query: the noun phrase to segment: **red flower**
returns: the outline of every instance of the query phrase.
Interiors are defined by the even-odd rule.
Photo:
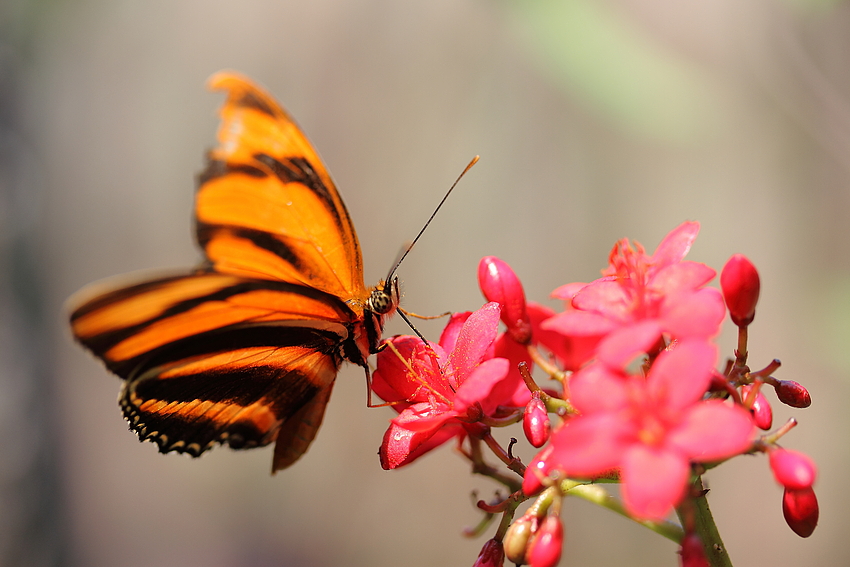
[[[715,271],[704,264],[682,260],[687,253],[699,230],[698,222],[686,222],[669,233],[650,257],[641,245],[624,239],[615,244],[609,257],[610,263],[602,277],[572,293],[570,308],[541,324],[542,328],[552,330],[572,339],[594,337],[599,341],[595,355],[617,366],[638,353],[650,351],[664,332],[677,339],[692,337],[706,338],[717,334],[725,314],[723,299],[718,289],[702,287],[715,277]],[[565,288],[555,291],[560,294]]]
[[[445,329],[438,344],[430,343],[426,346],[419,338],[408,336],[393,337],[390,341],[402,358],[388,347],[378,354],[377,367],[373,375],[373,391],[385,400],[406,402],[394,406],[401,414],[392,421],[384,437],[380,450],[381,463],[386,470],[409,464],[418,457],[455,436],[467,434],[466,428],[484,416],[492,416],[500,406],[513,404],[518,387],[508,382],[510,363],[506,358],[494,358],[492,347],[496,337],[500,313],[499,304],[489,302],[476,312],[454,315]]]
[[[558,469],[570,477],[592,477],[615,467],[621,470],[624,504],[633,516],[660,521],[681,499],[689,479],[691,462],[708,462],[727,458],[742,452],[750,446],[753,424],[750,414],[740,406],[731,406],[718,400],[701,401],[709,385],[717,353],[715,347],[700,340],[683,340],[675,349],[661,352],[646,377],[630,375],[601,363],[590,364],[574,375],[571,384],[573,405],[582,413],[551,434],[551,450],[544,465],[536,458],[526,475]],[[528,489],[536,488],[535,483],[529,480]]]

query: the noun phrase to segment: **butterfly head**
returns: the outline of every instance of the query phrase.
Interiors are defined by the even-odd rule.
[[[374,313],[381,315],[386,315],[395,311],[399,305],[400,297],[398,277],[392,277],[386,281],[382,281],[373,289],[367,302],[368,308]]]

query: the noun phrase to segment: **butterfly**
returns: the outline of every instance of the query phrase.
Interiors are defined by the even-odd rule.
[[[122,413],[141,440],[155,441],[162,453],[175,452],[198,456],[218,443],[240,450],[275,443],[272,472],[289,467],[306,451],[318,431],[336,376],[344,360],[368,369],[367,357],[379,350],[384,319],[396,311],[399,300],[398,279],[391,276],[371,288],[365,287],[360,246],[350,216],[318,154],[291,117],[272,97],[243,76],[223,71],[210,77],[209,88],[226,93],[216,147],[208,152],[205,170],[200,174],[195,199],[195,234],[205,259],[196,269],[119,287],[95,284],[72,298],[71,328],[76,339],[124,381],[119,398]]]

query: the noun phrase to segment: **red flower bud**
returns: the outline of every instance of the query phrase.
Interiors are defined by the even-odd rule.
[[[805,408],[811,406],[811,397],[807,389],[797,382],[789,380],[778,380],[774,386],[777,396],[781,402],[792,407],[799,408]]]
[[[809,537],[813,532],[817,525],[819,514],[819,506],[813,489],[811,487],[802,489],[786,489],[783,496],[783,513],[786,521],[789,526],[795,533],[801,537]]]
[[[506,558],[517,565],[525,564],[529,541],[538,528],[538,517],[524,515],[516,520],[509,526],[503,539],[503,545]]]
[[[544,403],[540,398],[539,392],[534,392],[524,411],[523,420],[523,429],[526,436],[529,441],[534,447],[538,448],[544,445],[549,437],[551,426],[550,420]]]
[[[769,452],[769,460],[770,466],[777,481],[787,489],[797,490],[810,488],[814,482],[817,474],[816,466],[813,460],[805,454],[793,450],[775,449]]]
[[[559,517],[552,515],[548,515],[543,521],[535,537],[530,544],[527,556],[529,567],[553,567],[557,565],[561,556],[563,540],[563,527]]]
[[[504,563],[505,555],[502,543],[494,539],[491,539],[486,542],[473,566],[474,567],[502,567]]]
[[[758,391],[750,409],[752,415],[756,426],[765,431],[770,429],[772,425],[772,409],[769,402],[762,392]],[[741,390],[741,395],[745,400],[749,395],[749,393],[753,387],[752,385],[744,385]]]
[[[695,533],[689,533],[682,539],[680,552],[681,558],[681,563],[682,567],[711,567],[706,557],[703,544],[699,536]]]
[[[521,282],[509,265],[495,256],[483,257],[479,264],[478,271],[479,284],[483,294],[488,301],[498,302],[501,307],[501,320],[506,326],[508,332],[513,339],[522,344],[528,344],[531,339],[531,323],[526,308],[525,294]]]
[[[530,497],[536,495],[541,492],[545,487],[542,480],[548,476],[549,470],[549,464],[547,460],[554,450],[551,444],[538,453],[527,467],[523,480],[522,488],[525,495]]]
[[[735,254],[728,260],[721,273],[720,280],[724,298],[733,322],[740,327],[745,327],[753,321],[760,290],[760,282],[758,273],[752,263],[744,256],[740,254]]]

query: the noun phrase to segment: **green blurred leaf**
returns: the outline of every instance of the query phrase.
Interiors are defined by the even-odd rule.
[[[542,0],[538,1],[516,1],[509,4],[524,25],[528,43],[542,70],[558,85],[580,99],[589,107],[622,129],[639,136],[674,141],[686,141],[704,133],[721,114],[718,100],[714,95],[717,90],[710,77],[693,63],[656,40],[622,16],[601,3],[593,0]]]

